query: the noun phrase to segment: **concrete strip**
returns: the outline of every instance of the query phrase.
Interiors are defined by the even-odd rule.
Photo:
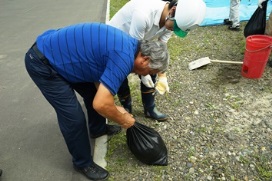
[[[107,152],[107,142],[108,138],[105,134],[105,136],[102,136],[98,138],[96,138],[94,148],[94,152],[93,159],[95,163],[104,168],[106,168],[107,164],[106,159],[105,161],[105,157]]]

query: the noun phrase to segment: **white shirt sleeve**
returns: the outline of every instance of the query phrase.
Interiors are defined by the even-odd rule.
[[[144,13],[138,10],[135,10],[133,14],[132,15],[131,23],[129,31],[129,34],[133,37],[139,40],[143,40],[147,29],[148,29],[148,25],[149,26],[147,21],[149,18],[144,15],[146,14],[142,14]]]
[[[159,36],[159,40],[165,43],[169,42],[167,41],[172,37],[170,36],[174,33],[172,31],[168,31],[165,33],[160,37]]]

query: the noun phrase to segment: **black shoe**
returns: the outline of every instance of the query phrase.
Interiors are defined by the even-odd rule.
[[[232,27],[234,26],[229,26],[229,30],[236,31],[240,31],[240,27],[238,26]]]
[[[162,122],[167,120],[168,118],[168,116],[167,115],[162,113],[158,111],[156,107],[153,108],[148,110],[146,110],[145,108],[144,113],[147,118],[151,118],[157,120],[158,122]]]
[[[232,25],[234,23],[228,19],[224,19],[223,23],[225,24],[223,25]]]
[[[85,168],[79,168],[75,166],[74,167],[75,170],[81,173],[87,177],[88,179],[93,180],[104,180],[108,178],[109,174],[109,172],[101,167],[94,163],[92,163],[94,164],[90,166]]]
[[[97,138],[104,135],[112,136],[117,134],[121,132],[122,128],[121,130],[121,126],[115,125],[108,125],[107,123],[106,127],[106,131],[96,135],[91,135],[91,138]]]

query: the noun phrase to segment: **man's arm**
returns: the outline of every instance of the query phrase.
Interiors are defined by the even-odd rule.
[[[132,116],[132,115],[127,112],[121,111],[119,111],[114,102],[114,98],[110,91],[102,84],[101,83],[98,85],[98,89],[95,97],[93,102],[93,106],[96,111],[101,115],[119,124],[124,128],[128,128],[134,125],[135,120]]]

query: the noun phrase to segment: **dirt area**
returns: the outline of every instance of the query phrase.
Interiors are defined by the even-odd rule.
[[[150,181],[171,180],[175,181],[200,180],[225,180],[240,181],[272,180],[272,69],[267,65],[261,79],[252,79],[244,78],[241,74],[241,65],[234,65],[218,63],[213,63],[199,69],[190,71],[188,67],[189,62],[204,57],[223,60],[243,61],[246,41],[243,35],[243,31],[235,32],[228,30],[226,26],[210,26],[208,27],[201,27],[189,33],[187,37],[183,39],[173,36],[168,44],[171,55],[171,63],[167,72],[170,89],[170,93],[163,96],[157,94],[156,103],[159,110],[169,115],[170,119],[166,122],[161,123],[145,118],[143,114],[140,95],[138,77],[131,76],[130,81],[133,98],[133,113],[138,121],[151,127],[158,131],[164,140],[168,150],[168,166],[152,166],[146,165],[137,160],[129,150],[126,144],[125,130],[119,135],[114,137],[109,141],[107,157],[108,166],[111,176],[109,180],[124,181],[131,180]],[[246,25],[242,22],[242,29]]]

